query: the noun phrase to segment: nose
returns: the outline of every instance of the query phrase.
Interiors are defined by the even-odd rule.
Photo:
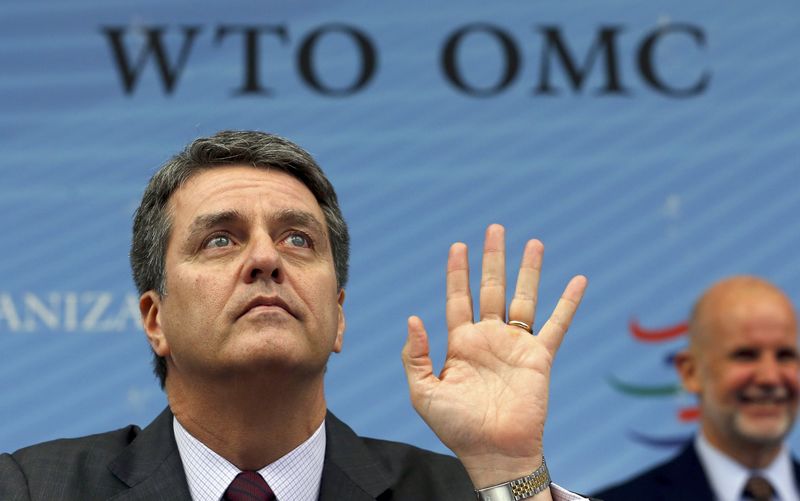
[[[756,383],[765,386],[778,386],[781,382],[781,372],[779,362],[775,356],[771,354],[765,354],[760,357],[756,370]]]
[[[266,233],[253,236],[248,242],[245,254],[244,262],[241,270],[242,280],[246,283],[251,283],[260,280],[270,280],[280,284],[284,279],[284,274],[282,258],[270,235]]]

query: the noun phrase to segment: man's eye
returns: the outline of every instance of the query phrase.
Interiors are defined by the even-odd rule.
[[[231,238],[225,235],[217,235],[212,237],[208,240],[204,246],[204,248],[219,248],[227,246],[231,244]]]
[[[286,237],[285,242],[290,245],[294,247],[311,248],[311,241],[309,237],[301,233],[293,233]]]
[[[736,360],[745,361],[750,361],[755,360],[759,357],[755,350],[747,349],[740,349],[732,352],[732,358]]]

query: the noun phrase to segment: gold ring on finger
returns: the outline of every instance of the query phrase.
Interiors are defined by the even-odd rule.
[[[531,334],[533,333],[531,325],[522,321],[515,320],[511,320],[507,322],[508,325],[518,327],[526,331]]]

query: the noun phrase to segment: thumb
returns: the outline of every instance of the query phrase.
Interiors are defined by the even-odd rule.
[[[413,316],[408,318],[408,336],[401,355],[409,386],[412,402],[416,405],[424,392],[424,387],[437,379],[433,374],[433,369],[429,351],[428,337],[422,321],[419,317]]]

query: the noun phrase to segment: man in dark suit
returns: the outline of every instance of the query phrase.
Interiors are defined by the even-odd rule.
[[[506,317],[504,229],[497,224],[487,228],[480,294],[480,319],[473,321],[466,245],[453,244],[448,260],[447,291],[448,354],[441,374],[434,375],[425,328],[419,317],[410,317],[403,357],[414,407],[459,460],[401,444],[358,437],[326,409],[323,382],[328,356],[342,349],[349,238],[333,188],[308,153],[283,138],[256,132],[225,132],[195,141],[163,166],[150,181],[135,216],[131,260],[145,333],[154,353],[154,368],[168,397],[169,407],[144,430],[134,427],[78,439],[54,441],[0,456],[0,499],[192,499],[337,500],[380,499],[469,499],[477,488],[482,499],[551,499],[572,499],[571,494],[551,485],[541,451],[551,364],[585,289],[585,277],[574,277],[538,336],[531,336],[543,247],[534,239],[526,245],[513,298]]]
[[[676,357],[676,365],[685,389],[698,395],[700,408],[700,430],[696,438],[674,458],[619,485],[608,488],[595,495],[608,501],[649,500],[737,500],[745,499],[790,501],[799,499],[800,465],[792,459],[784,440],[789,433],[797,413],[800,388],[796,313],[788,297],[780,290],[765,280],[750,276],[737,276],[717,282],[697,301],[690,319],[689,346]]]

